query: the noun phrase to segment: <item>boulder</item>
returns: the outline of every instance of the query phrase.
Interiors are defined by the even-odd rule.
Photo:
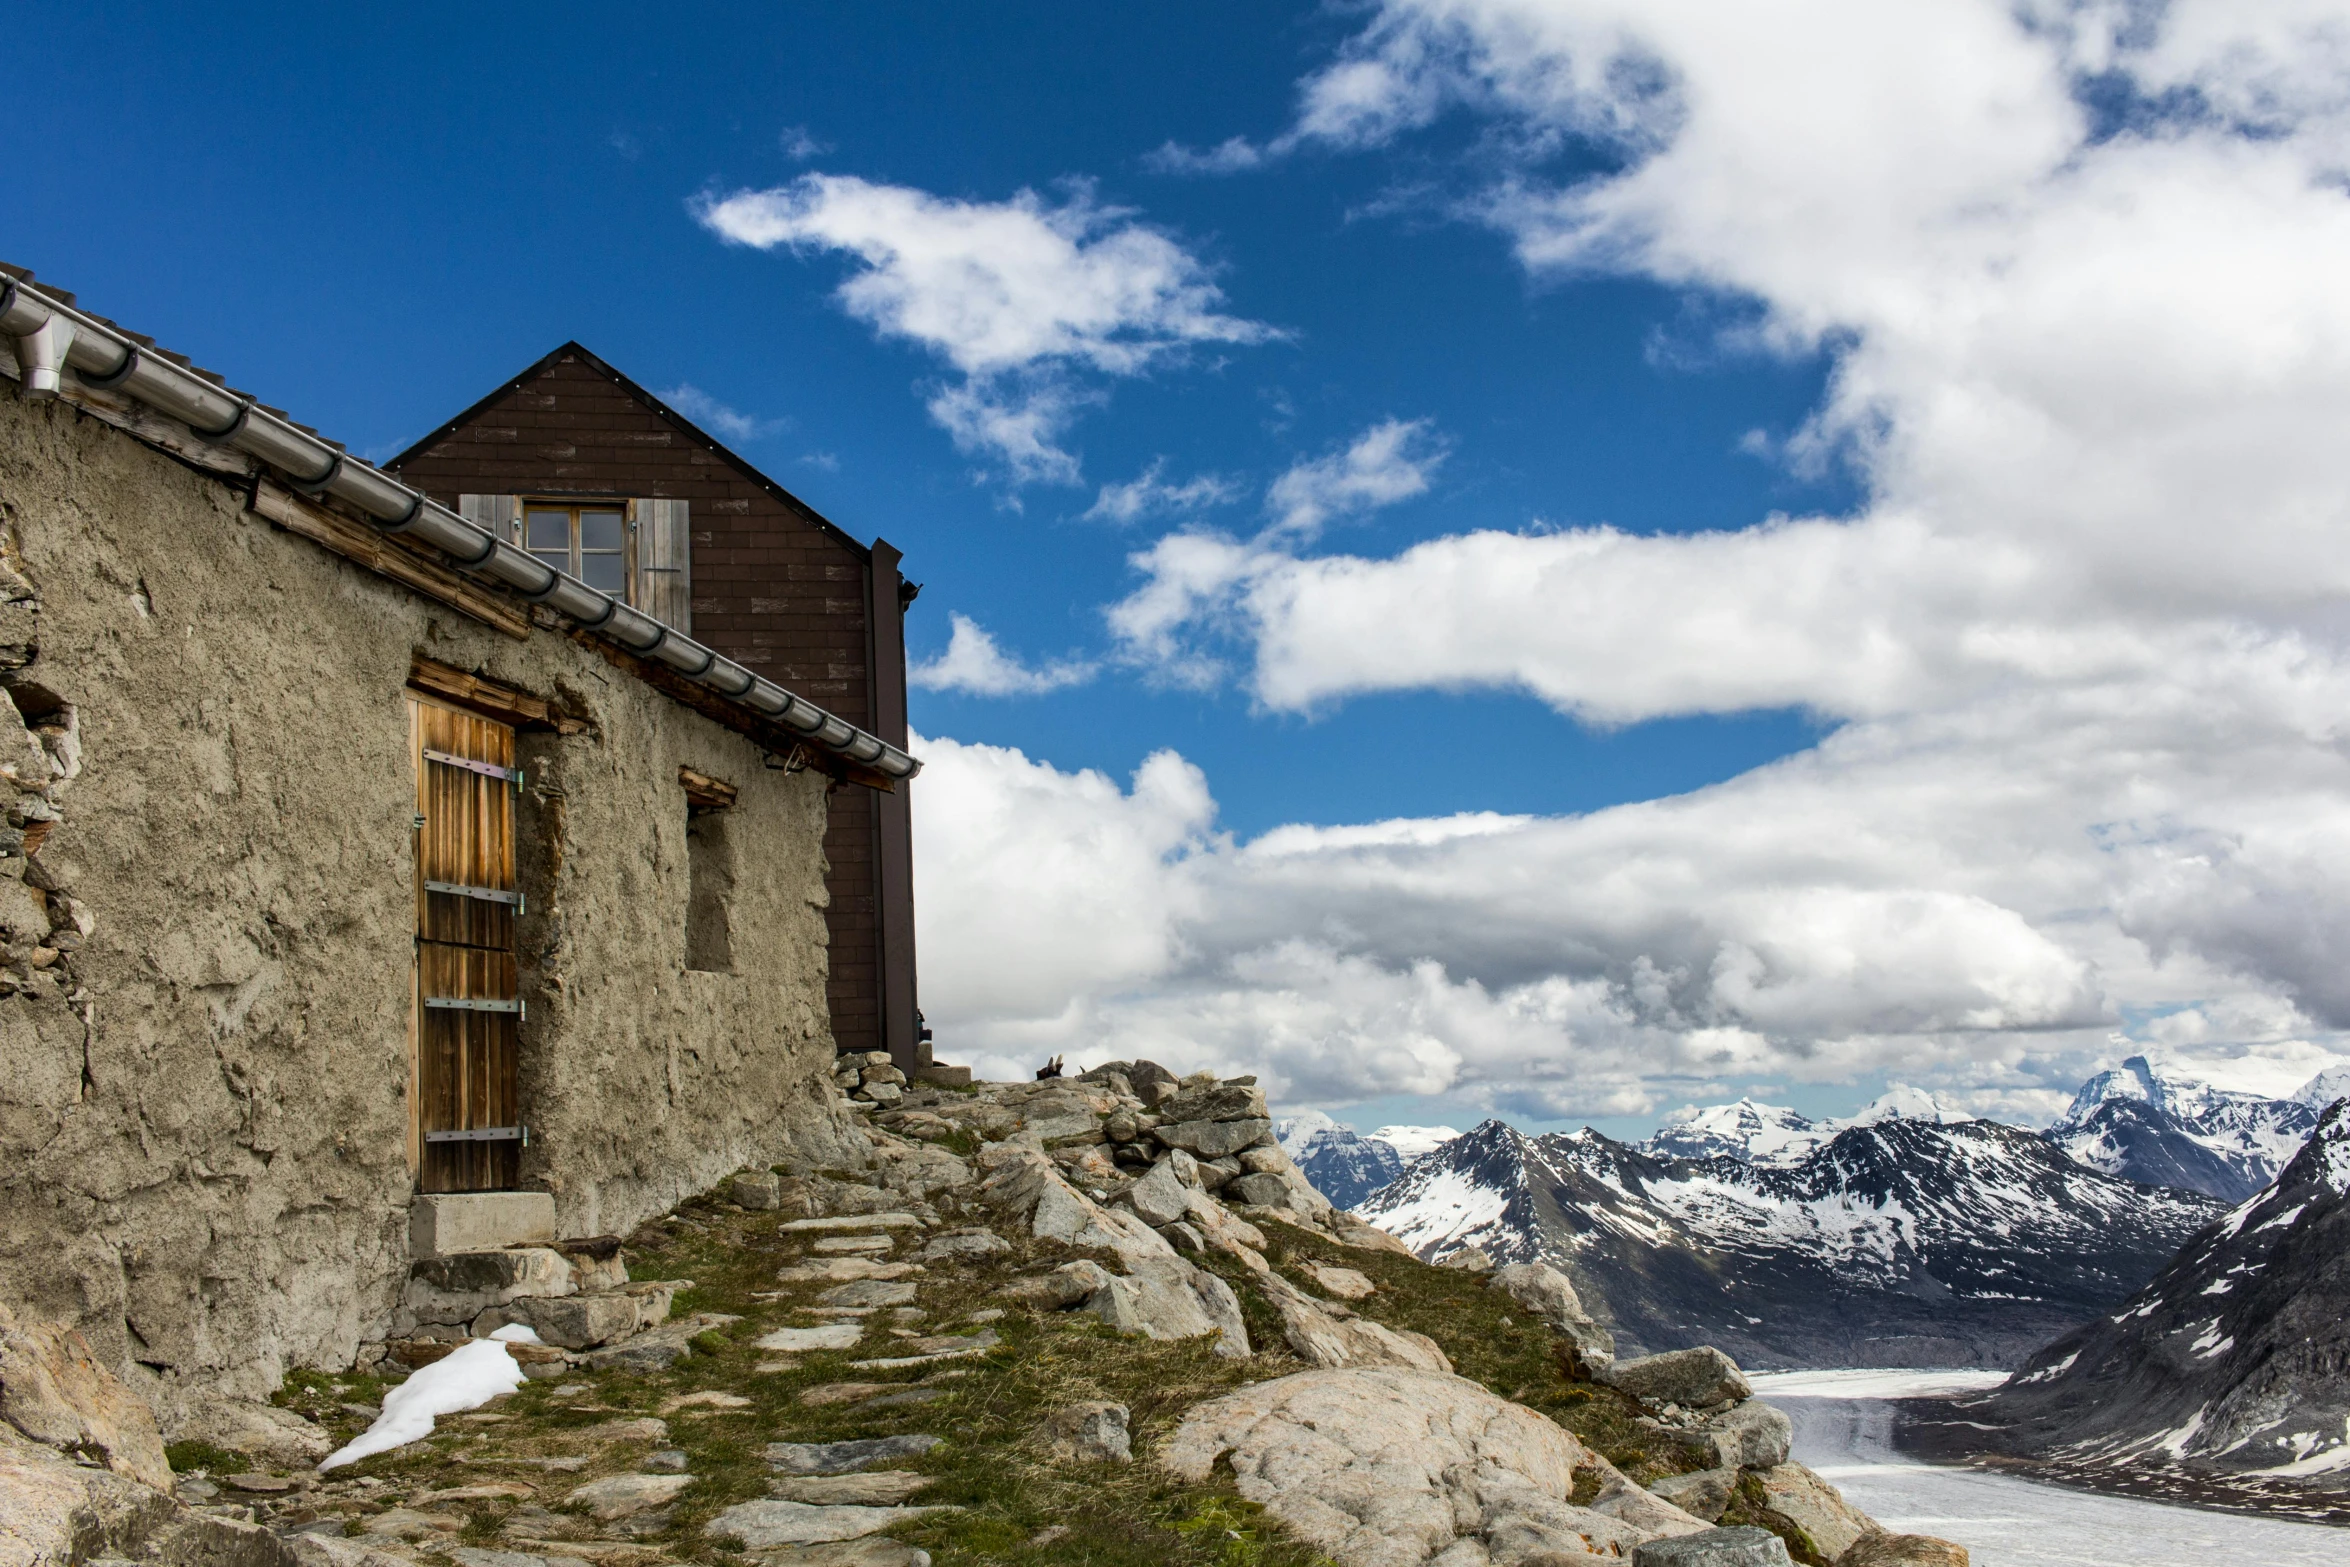
[[[1437,1261],[1437,1266],[1475,1273],[1491,1272],[1495,1266],[1491,1256],[1480,1247],[1471,1245],[1459,1248]]]
[[[1717,1521],[1731,1501],[1741,1477],[1736,1468],[1717,1468],[1663,1478],[1651,1483],[1648,1489],[1652,1494],[1709,1523]]]
[[[1884,1532],[1871,1517],[1851,1506],[1834,1486],[1803,1465],[1783,1460],[1762,1470],[1758,1476],[1769,1506],[1805,1532],[1823,1556],[1839,1561],[1862,1537]]]
[[[1536,1262],[1511,1264],[1497,1269],[1489,1280],[1489,1286],[1502,1292],[1542,1320],[1551,1324],[1588,1317],[1570,1280],[1564,1273],[1548,1264]]]
[[[1743,1526],[1732,1528],[1714,1528],[1701,1533],[1645,1543],[1632,1553],[1633,1567],[1793,1567],[1783,1540],[1760,1527]]]
[[[1969,1567],[1970,1557],[1966,1547],[1938,1538],[1912,1534],[1880,1534],[1862,1536],[1837,1562],[1836,1567]]]
[[[1280,1313],[1285,1341],[1299,1358],[1319,1367],[1394,1366],[1448,1374],[1453,1368],[1440,1346],[1423,1334],[1396,1330],[1356,1316],[1347,1308],[1312,1298],[1277,1274],[1260,1275],[1259,1288]]]
[[[751,1211],[775,1211],[782,1206],[783,1179],[773,1173],[747,1173],[735,1175],[729,1183],[728,1195],[735,1204]]]
[[[573,1350],[587,1350],[627,1337],[645,1326],[642,1297],[619,1292],[518,1300],[487,1311],[473,1323],[476,1336],[484,1336],[511,1322],[523,1322],[532,1328],[545,1343]],[[661,1302],[660,1317],[666,1318],[667,1301]]]
[[[311,1467],[327,1456],[336,1444],[324,1429],[293,1411],[261,1403],[216,1398],[196,1404],[168,1433],[170,1440],[199,1442],[243,1455],[259,1462],[289,1468]],[[530,1346],[509,1345],[509,1353]]]
[[[1053,1456],[1060,1461],[1084,1463],[1129,1463],[1132,1459],[1129,1411],[1125,1405],[1102,1402],[1086,1402],[1054,1410],[1042,1422],[1038,1432]]]
[[[1299,1268],[1324,1292],[1341,1300],[1350,1301],[1368,1298],[1376,1292],[1376,1285],[1367,1277],[1358,1271],[1341,1267],[1308,1262]]]
[[[1342,1567],[1416,1567],[1442,1555],[1447,1563],[1531,1564],[1546,1557],[1629,1554],[1640,1542],[1670,1532],[1701,1532],[1706,1525],[1640,1493],[1573,1436],[1546,1418],[1461,1378],[1427,1371],[1374,1367],[1309,1371],[1243,1388],[1193,1407],[1158,1452],[1158,1462],[1182,1479],[1203,1483],[1227,1460],[1240,1491]],[[1645,1526],[1568,1502],[1578,1471],[1594,1470],[1645,1500],[1652,1511]]]
[[[1050,1273],[1017,1279],[997,1290],[996,1295],[1022,1305],[1050,1310],[1067,1308],[1088,1300],[1107,1287],[1114,1277],[1098,1263],[1082,1259],[1059,1266]]]
[[[1219,1120],[1197,1119],[1181,1120],[1169,1119],[1153,1129],[1152,1136],[1163,1145],[1184,1150],[1203,1160],[1212,1160],[1234,1155],[1271,1135],[1271,1119],[1260,1116],[1246,1119]]]
[[[1139,1217],[1156,1228],[1180,1221],[1188,1214],[1191,1198],[1200,1188],[1197,1164],[1190,1154],[1180,1149],[1172,1149],[1129,1189],[1124,1198]]]
[[[0,1307],[0,1417],[26,1437],[45,1446],[91,1455],[116,1473],[164,1491],[173,1481],[155,1416],[142,1399],[100,1363],[80,1330],[53,1324],[20,1323]]]
[[[1180,1122],[1231,1122],[1269,1119],[1270,1113],[1263,1091],[1252,1084],[1213,1083],[1185,1089],[1158,1108],[1162,1120]]]
[[[1610,1384],[1635,1397],[1657,1404],[1671,1403],[1692,1409],[1727,1401],[1740,1402],[1752,1397],[1752,1388],[1733,1360],[1721,1351],[1708,1345],[1615,1362],[1607,1379]]]
[[[864,1324],[859,1320],[809,1327],[789,1327],[773,1330],[754,1340],[753,1347],[764,1351],[790,1353],[853,1348],[864,1335]]]
[[[1216,1353],[1226,1358],[1246,1358],[1251,1350],[1239,1301],[1227,1282],[1179,1258],[1136,1264],[1127,1276],[1111,1276],[1083,1307],[1119,1332],[1135,1333],[1154,1340],[1174,1340],[1217,1334]]]
[[[871,1310],[911,1305],[916,1300],[917,1286],[909,1282],[868,1280],[840,1284],[821,1293],[817,1298],[818,1305],[827,1308]]]
[[[886,1537],[868,1536],[844,1541],[777,1547],[762,1551],[757,1559],[766,1567],[932,1567],[932,1559],[926,1551]],[[967,1074],[968,1068],[951,1069]],[[935,1067],[924,1070],[934,1072],[942,1069]]]
[[[1786,1414],[1759,1400],[1749,1400],[1709,1419],[1692,1430],[1693,1437],[1705,1449],[1713,1467],[1742,1468],[1765,1468],[1786,1463],[1791,1450],[1792,1426]]]
[[[178,1509],[168,1496],[120,1473],[76,1464],[48,1445],[23,1439],[0,1425],[0,1563],[10,1567],[63,1567],[89,1558],[137,1556],[141,1545],[176,1516]]]
[[[982,1257],[1007,1253],[1012,1249],[1010,1242],[988,1230],[964,1230],[943,1233],[932,1238],[916,1255],[918,1260],[925,1262]]]

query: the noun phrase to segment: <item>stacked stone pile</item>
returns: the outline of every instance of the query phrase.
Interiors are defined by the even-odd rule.
[[[887,1051],[843,1052],[835,1060],[835,1084],[854,1106],[887,1108],[899,1104],[904,1096],[909,1080],[905,1072],[893,1064]]]

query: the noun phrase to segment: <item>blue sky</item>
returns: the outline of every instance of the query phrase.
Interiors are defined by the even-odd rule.
[[[1910,34],[1813,18],[1740,61],[1700,4],[1633,13],[1578,0],[1363,5],[709,7],[648,22],[643,7],[47,8],[18,19],[21,123],[46,129],[11,175],[5,255],[365,452],[386,456],[561,340],[576,337],[649,387],[695,389],[744,453],[855,534],[890,538],[925,591],[908,628],[913,656],[936,660],[959,613],[1027,668],[1080,664],[1088,678],[1034,695],[918,690],[914,727],[950,743],[926,783],[938,832],[972,832],[1005,799],[1042,813],[980,854],[959,837],[925,870],[925,996],[986,1062],[1141,1038],[1202,1065],[1265,1067],[1295,1103],[1641,1128],[1671,1104],[1765,1088],[1820,1112],[1850,1109],[1895,1075],[2028,1119],[2124,1036],[2281,1079],[2328,1058],[2336,1001],[2254,936],[2116,912],[2151,906],[2086,827],[2122,816],[2110,780],[1971,826],[1920,811],[1937,778],[2054,777],[2072,674],[1948,672],[2000,637],[2109,621],[2187,638],[2278,628],[2268,587],[2214,605],[2127,588],[2147,567],[2103,553],[2095,506],[2016,472],[2016,440],[1952,431],[1937,390],[1977,383],[2086,443],[2106,439],[2053,386],[2097,361],[1981,325],[2035,307],[2019,293],[1940,334],[1909,329],[1967,263],[1948,213],[2055,199],[2098,154],[2159,201],[2199,192],[2192,169],[2131,166],[2081,126],[2087,35],[2021,32],[2002,8],[1953,2]],[[1057,216],[1084,257],[1143,235],[1184,267],[1192,303],[1121,319],[1152,346],[1138,368],[1104,369],[1104,345],[971,368],[974,342],[837,292],[890,272],[843,234],[874,191],[969,213]],[[1478,811],[1525,819],[1525,855],[1559,886],[1598,886],[1619,854],[1654,875],[1598,913],[1511,892],[1511,857],[1422,844],[1412,865],[1316,839],[1314,892],[1269,893],[1244,848],[1272,827],[1422,822]],[[1164,571],[1134,558],[1173,534],[1253,551],[1176,630],[1221,671],[1201,678],[1105,618]],[[1293,537],[1265,533],[1282,475],[1341,454],[1389,420],[1415,423],[1408,485]],[[1037,891],[1031,948],[989,934],[985,891],[1035,863],[1088,768],[1103,772],[1104,886]],[[1053,476],[1021,480],[1003,452],[956,438],[930,404],[962,385],[1002,405],[1043,388],[1062,399]],[[1528,539],[1527,573],[1604,525],[1626,534],[1623,574],[1564,577],[1557,597],[1433,568],[1485,531]],[[1909,526],[1972,561],[2011,520],[2056,561],[1949,607],[1904,597],[1956,574],[1869,542]],[[1431,654],[1406,671],[1314,618],[1328,563],[1360,562]],[[1156,912],[1065,978],[1017,995],[968,977],[1008,966],[1041,972],[1093,937],[1053,920],[1086,901]],[[1934,94],[1857,96],[1842,77],[1746,91],[1830,45],[1883,53],[1886,79],[1922,70]],[[1094,516],[1104,489],[1149,474],[1213,487],[1217,504],[1120,523]],[[2117,334],[2196,313],[2209,267],[2160,270]],[[2166,796],[2153,815],[2243,836],[2250,784]],[[1606,810],[1697,790],[1695,840],[1598,842],[1660,818]],[[2267,501],[2180,518],[2179,581]],[[1775,822],[1810,847],[1726,883],[1702,871]],[[791,238],[759,249],[712,205],[766,192]],[[1173,749],[1214,808],[1133,781],[1148,756]],[[1239,172],[1178,172],[1157,149],[1248,143]],[[1865,156],[1909,138],[1931,150],[1886,198]],[[1820,597],[1808,539],[1858,553],[1843,597]],[[2038,234],[2019,216],[1989,289],[2022,289]],[[1612,49],[1656,67],[1647,97],[1581,68]],[[2209,737],[2163,735],[2153,775],[2187,777]],[[2199,132],[2234,153],[2295,136],[2222,121]],[[2059,576],[2093,585],[2085,599],[1999,597]],[[2131,459],[2087,447],[2046,458],[2059,474]],[[2150,92],[2177,58],[2121,51]],[[1915,949],[1869,946],[1904,920],[1925,921]],[[1438,965],[1418,999],[1365,999]],[[1800,115],[1844,125],[1807,156]],[[1184,312],[1227,326],[1178,344]]]

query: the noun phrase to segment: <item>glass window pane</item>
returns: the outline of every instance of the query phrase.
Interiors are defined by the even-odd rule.
[[[571,528],[570,515],[567,511],[532,509],[527,512],[526,548],[535,552],[561,550],[567,555],[571,544]]]
[[[617,551],[585,554],[582,561],[582,578],[588,585],[615,596],[621,596],[624,584],[623,558]]]
[[[617,511],[587,510],[581,513],[581,546],[588,550],[621,550],[623,543],[623,515]]]
[[[568,573],[570,569],[570,552],[566,550],[551,550],[531,551],[534,557],[556,570]]]

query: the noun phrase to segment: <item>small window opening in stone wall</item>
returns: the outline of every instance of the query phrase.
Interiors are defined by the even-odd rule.
[[[733,973],[731,910],[736,871],[730,831],[735,788],[688,769],[680,769],[687,797],[687,843],[689,882],[686,915],[686,967],[695,971]]]

